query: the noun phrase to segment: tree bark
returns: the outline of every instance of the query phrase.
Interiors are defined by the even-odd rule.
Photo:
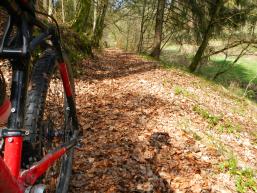
[[[61,0],[62,8],[62,20],[64,24],[65,22],[65,15],[64,4],[64,0]]]
[[[77,0],[73,0],[73,7],[75,13],[77,10]]]
[[[76,20],[72,27],[78,32],[85,32],[89,29],[87,29],[87,25],[90,15],[91,4],[91,0],[81,0],[80,3],[80,8],[78,14],[76,18]]]
[[[52,0],[49,0],[48,7],[48,15],[52,15],[53,13],[53,4]]]
[[[144,0],[143,5],[142,16],[140,30],[140,37],[137,50],[138,50],[139,53],[143,52],[142,51],[143,46],[144,34],[144,30],[145,16],[145,12],[147,0]]]
[[[96,24],[93,37],[93,46],[97,48],[100,46],[100,41],[102,38],[104,27],[104,23],[107,10],[109,1],[107,0],[103,0],[102,2],[101,9],[99,9],[99,13],[96,20]]]
[[[47,10],[48,6],[47,8],[48,2],[47,0],[43,0],[43,6],[44,10]]]
[[[153,49],[150,55],[151,56],[155,58],[159,59],[161,50],[160,48],[161,48],[162,37],[163,25],[164,14],[165,6],[165,0],[158,0],[158,4],[157,8],[156,19],[155,31],[154,42]]]
[[[93,22],[93,34],[95,32],[97,17],[97,7],[98,3],[97,0],[94,0],[94,10],[93,17],[94,15]]]
[[[204,34],[202,42],[197,51],[193,59],[191,65],[190,63],[189,70],[192,72],[194,72],[197,68],[201,60],[205,50],[207,48],[209,41],[210,37],[211,38],[215,24],[215,19],[217,16],[220,10],[221,6],[223,2],[223,0],[216,0],[216,5],[214,10],[207,28],[205,34]]]

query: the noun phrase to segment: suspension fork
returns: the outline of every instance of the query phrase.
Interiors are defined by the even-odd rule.
[[[62,79],[65,92],[66,98],[68,105],[66,108],[66,110],[70,112],[69,115],[70,116],[72,117],[72,120],[74,124],[76,130],[78,130],[79,129],[78,122],[76,114],[76,110],[75,106],[74,95],[73,89],[71,85],[71,81],[69,75],[69,73],[68,64],[67,64],[63,61],[59,61],[59,69]]]
[[[74,97],[75,97],[74,94],[73,89],[71,85],[71,80],[72,82],[70,75],[72,68],[71,70],[66,62],[65,62],[59,37],[57,36],[59,35],[54,35],[52,40],[54,44],[55,45],[56,45],[57,59],[59,65],[59,69],[61,76],[65,92],[66,98],[68,105],[65,109],[69,111],[69,116],[73,117],[72,118],[73,124],[75,128],[73,129],[78,130],[79,130],[79,125],[76,112],[76,108]]]
[[[11,98],[12,109],[11,107],[11,112],[8,123],[8,128],[5,129],[3,133],[4,137],[5,144],[4,148],[4,162],[8,167],[11,173],[14,177],[18,177],[19,175],[21,163],[23,136],[24,135],[23,126],[24,117],[26,101],[27,89],[29,78],[30,67],[29,63],[29,59],[20,58],[12,61],[13,74],[12,75]]]

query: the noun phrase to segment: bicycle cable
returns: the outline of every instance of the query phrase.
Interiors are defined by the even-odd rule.
[[[57,20],[52,16],[46,13],[36,10],[35,9],[35,13],[40,14],[49,18],[55,23],[57,30],[58,36],[59,38],[60,44],[61,46],[61,40],[60,36],[61,38],[59,26]]]

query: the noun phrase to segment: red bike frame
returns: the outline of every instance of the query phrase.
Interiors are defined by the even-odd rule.
[[[0,158],[0,193],[24,193],[27,188],[33,186],[36,181],[40,176],[46,172],[48,168],[52,166],[54,162],[62,156],[71,148],[77,143],[76,134],[74,137],[74,139],[60,147],[52,151],[54,152],[49,153],[40,161],[35,164],[30,168],[22,172],[20,167],[21,159],[22,145],[23,137],[21,136],[13,137],[15,136],[4,137],[4,148],[5,146],[4,155],[4,159]],[[67,98],[72,97],[72,95],[70,83],[67,66],[65,63],[60,63],[59,67],[63,82],[64,88]]]
[[[13,75],[11,99],[12,105],[12,112],[9,118],[8,128],[1,130],[0,137],[3,138],[4,144],[3,159],[0,155],[0,193],[23,193],[34,185],[38,178],[44,174],[47,170],[57,160],[77,144],[77,137],[79,133],[74,99],[70,82],[68,66],[64,61],[61,48],[58,28],[49,27],[35,17],[35,11],[33,7],[33,0],[0,0],[0,6],[4,7],[10,15],[2,41],[0,43],[0,56],[6,58],[12,58]],[[75,131],[70,141],[51,151],[40,161],[36,163],[30,168],[23,171],[21,170],[22,154],[22,148],[24,132],[22,127],[27,93],[30,68],[31,67],[28,59],[32,51],[38,46],[42,44],[47,44],[46,40],[52,41],[53,48],[56,54],[56,59],[59,64],[59,69],[61,76],[69,110]],[[13,24],[17,26],[19,30],[20,44],[14,48],[8,46],[7,42],[9,38],[8,36],[13,28]],[[33,26],[36,26],[43,32],[33,39],[32,32]]]

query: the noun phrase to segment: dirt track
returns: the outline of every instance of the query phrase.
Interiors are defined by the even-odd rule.
[[[85,145],[81,150],[76,152],[70,192],[100,193],[105,192],[161,192],[165,193],[172,192],[235,192],[234,180],[226,173],[222,173],[219,169],[219,165],[224,159],[223,153],[217,148],[222,138],[209,142],[207,138],[210,130],[209,123],[193,110],[196,105],[206,104],[205,108],[209,109],[213,106],[213,113],[223,115],[224,119],[240,120],[238,116],[227,113],[228,109],[234,107],[233,100],[228,98],[224,99],[205,85],[202,85],[200,79],[175,70],[168,71],[159,68],[157,62],[143,60],[131,53],[124,53],[118,50],[107,50],[94,60],[85,60],[80,78],[76,80],[78,111],[80,122],[84,130],[84,141]],[[242,163],[247,163],[256,168],[256,148],[250,145],[242,147],[230,137],[224,144],[233,149],[240,148],[235,154],[242,158]],[[255,118],[256,109],[247,111],[247,116],[243,116],[244,130],[254,127],[254,122],[248,121]],[[179,93],[173,90],[178,84],[188,91]],[[248,148],[249,156],[240,155],[244,148]],[[214,139],[217,134],[213,132]]]

